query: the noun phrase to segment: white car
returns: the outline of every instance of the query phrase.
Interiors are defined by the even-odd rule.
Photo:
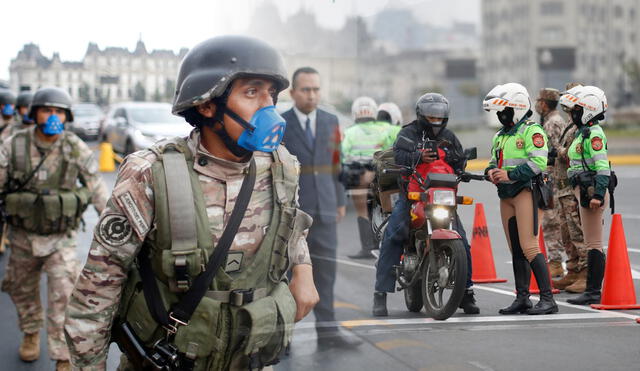
[[[127,103],[119,103],[112,106],[107,115],[102,132],[102,139],[111,143],[115,151],[125,154],[129,154],[136,151],[147,148],[156,142],[163,139],[177,136],[186,137],[193,128],[181,117],[176,116],[171,113],[171,105],[167,103],[137,102],[129,102]]]

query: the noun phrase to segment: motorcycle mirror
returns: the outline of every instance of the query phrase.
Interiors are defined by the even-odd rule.
[[[398,136],[395,145],[396,148],[401,149],[408,152],[412,152],[416,151],[417,147],[416,143],[412,140],[404,136]]]
[[[468,160],[478,159],[477,158],[477,147],[473,147],[464,150],[464,157]]]

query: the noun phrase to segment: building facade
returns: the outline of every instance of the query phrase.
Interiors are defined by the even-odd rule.
[[[639,103],[640,97],[634,86],[633,76],[628,73],[629,66],[640,61],[640,0],[482,0],[482,21],[483,25],[481,62],[483,91],[486,92],[496,84],[508,82],[519,82],[526,86],[532,95],[545,86],[563,90],[567,82],[576,81],[601,87],[606,93],[612,108]]]
[[[102,105],[124,101],[170,101],[173,96],[179,63],[187,50],[183,49],[177,54],[168,50],[155,50],[148,52],[143,42],[139,40],[133,53],[126,48],[108,47],[102,50],[94,43],[89,44],[83,60],[79,62],[61,61],[59,54],[55,52],[50,59],[42,55],[38,46],[34,44],[26,44],[10,65],[10,88],[15,91],[34,91],[43,86],[57,86],[67,90],[75,102],[95,102]]]

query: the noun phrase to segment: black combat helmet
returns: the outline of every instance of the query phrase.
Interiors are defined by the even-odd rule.
[[[186,110],[210,100],[223,95],[231,82],[237,78],[252,76],[269,78],[275,81],[277,92],[284,90],[289,86],[283,59],[276,49],[264,42],[254,38],[242,36],[222,36],[209,39],[197,45],[187,53],[182,62],[179,70],[172,110],[174,114],[183,115]]]
[[[428,129],[431,131],[430,136],[432,139],[438,136],[438,135],[446,126],[448,121],[450,109],[448,100],[443,95],[436,93],[426,93],[417,100],[416,105],[416,113],[418,121]],[[426,117],[430,117],[441,118],[442,120],[440,125],[435,125],[427,120]]]
[[[56,107],[64,109],[66,112],[66,121],[69,122],[73,121],[73,117],[71,109],[72,103],[72,99],[66,91],[60,88],[54,87],[46,87],[38,90],[34,95],[28,114],[29,118],[35,120],[35,112],[38,107]]]
[[[29,92],[22,92],[17,96],[16,107],[29,107],[33,99],[33,94]]]
[[[0,89],[0,106],[2,106],[6,104],[15,105],[16,103],[16,97],[10,90],[6,89]]]

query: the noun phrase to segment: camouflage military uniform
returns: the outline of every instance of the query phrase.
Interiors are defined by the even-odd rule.
[[[7,139],[10,136],[15,133],[16,129],[17,126],[22,124],[17,124],[14,117],[13,117],[9,120],[3,120],[3,125],[1,129],[0,127],[1,132],[0,133],[0,143]]]
[[[152,166],[157,160],[156,154],[148,150],[131,154],[121,167],[113,193],[97,226],[87,262],[77,282],[69,303],[65,328],[73,363],[77,367],[89,370],[104,370],[108,349],[111,327],[127,277],[128,272],[145,239],[155,239],[154,199]],[[189,149],[195,154],[194,169],[198,174],[205,200],[210,229],[214,242],[219,239],[236,202],[248,163],[236,163],[213,157],[200,143],[200,134],[198,130],[193,130],[187,142]],[[253,152],[256,165],[256,183],[246,212],[229,252],[243,252],[241,270],[250,264],[267,231],[274,204],[271,171],[272,155],[264,152]],[[297,241],[289,241],[289,254],[292,264],[311,264],[306,240],[302,237]],[[126,234],[113,234],[105,233],[107,222],[116,219],[122,220],[131,226]],[[281,145],[278,150],[280,156],[290,156]],[[125,357],[119,369],[129,369]]]
[[[72,230],[62,233],[44,235],[28,232],[18,227],[9,226],[8,237],[11,253],[1,289],[10,295],[17,309],[20,329],[27,334],[39,332],[43,322],[43,311],[40,301],[39,287],[41,272],[46,272],[48,285],[47,322],[48,346],[50,358],[57,360],[67,360],[69,356],[63,332],[66,305],[79,270],[76,254],[76,231]],[[54,144],[44,143],[37,139],[33,126],[28,133],[31,145],[28,151],[33,164],[37,164],[42,157],[41,152],[50,151],[41,168],[25,188],[45,179],[47,175],[54,173],[56,168],[61,166],[63,155],[67,162],[77,164],[79,169],[78,180],[86,186],[91,193],[91,201],[99,213],[104,208],[108,195],[107,187],[97,171],[97,165],[92,152],[85,143],[72,133],[66,131]],[[0,188],[6,191],[12,170],[12,136],[0,146]]]
[[[557,149],[558,155],[553,166],[549,166],[550,174],[554,182],[554,209],[545,211],[542,224],[545,242],[550,261],[563,262],[561,252],[565,251],[568,258],[567,263],[567,269],[571,271],[579,271],[586,267],[586,259],[587,253],[585,247],[578,210],[579,206],[568,180],[567,175],[568,162],[567,150],[575,135],[576,129],[573,125],[564,134],[567,125],[557,110],[553,110],[544,117],[543,125],[549,139],[549,146]],[[559,142],[564,132],[562,143]]]

